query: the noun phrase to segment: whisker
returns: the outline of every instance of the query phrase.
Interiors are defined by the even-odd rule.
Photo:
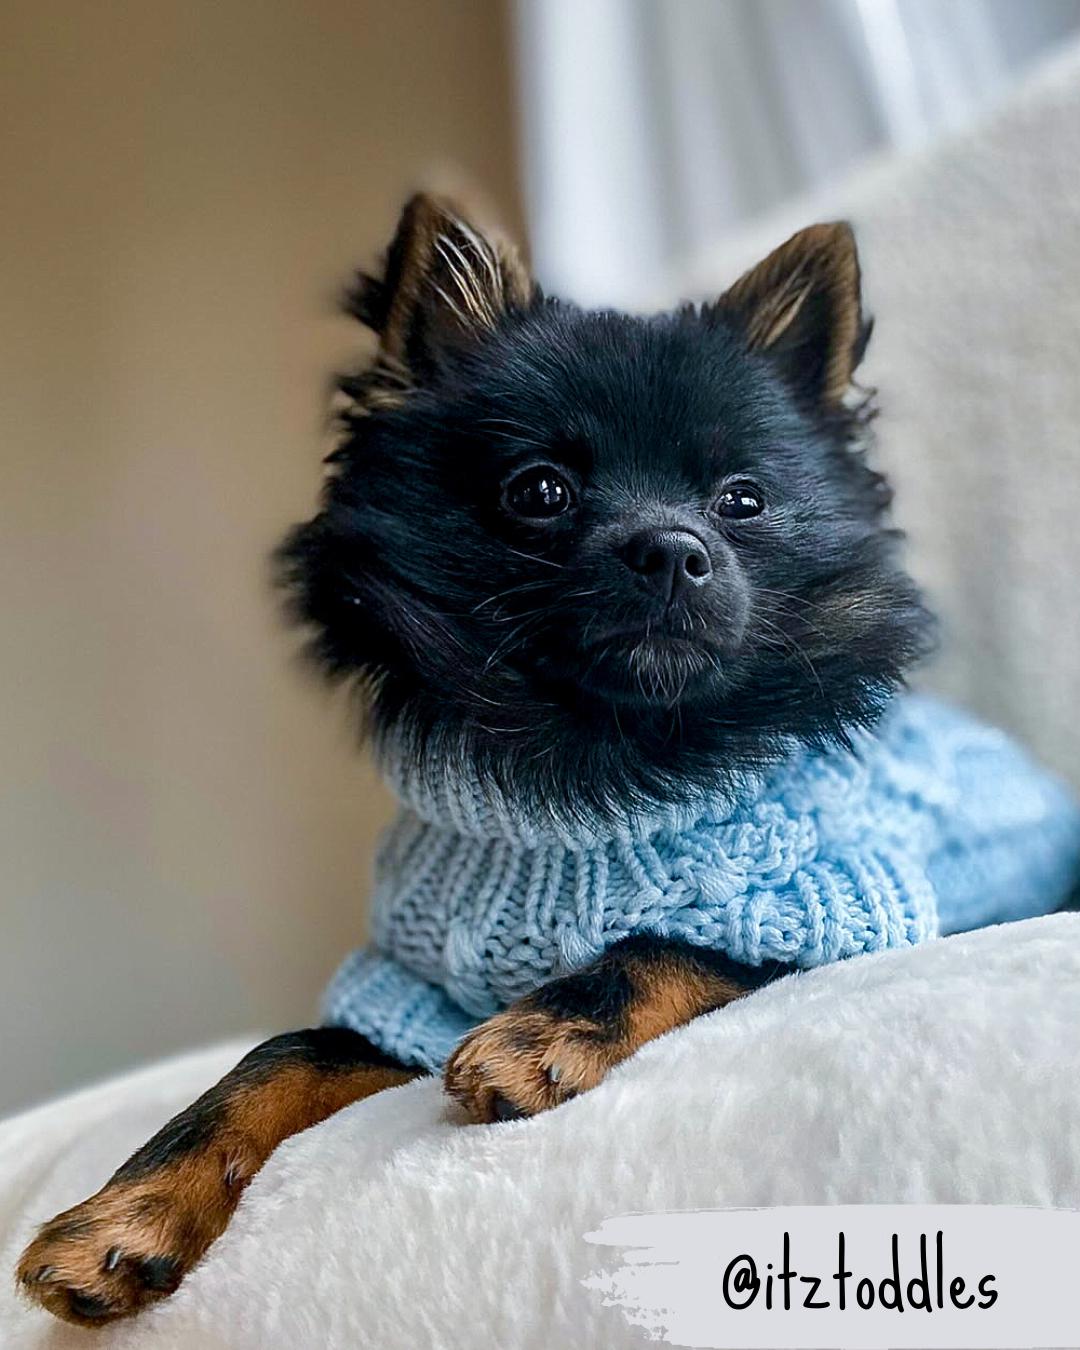
[[[822,681],[810,657],[793,636],[758,614],[758,619],[776,633],[787,649],[792,651],[803,661],[816,683],[823,700],[827,699]]]
[[[472,615],[478,613],[481,609],[497,600],[503,599],[510,595],[533,589],[540,589],[547,586],[549,582],[533,579],[505,589],[490,596],[480,602],[468,612]]]
[[[552,561],[535,555],[529,554],[513,548],[507,550],[514,555],[530,561],[544,564],[560,570],[565,570],[564,565]]]
[[[812,601],[805,597],[791,593],[766,587],[757,586],[754,588],[757,593],[771,595],[791,602],[796,605],[819,610],[823,612],[829,612],[827,607],[817,602]]]
[[[536,435],[536,429],[513,419],[502,417],[476,419],[476,426],[497,427],[501,426],[514,428],[526,432],[530,435]]]

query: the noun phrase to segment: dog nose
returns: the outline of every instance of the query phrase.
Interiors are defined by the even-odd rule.
[[[623,560],[630,569],[644,578],[652,590],[670,602],[683,593],[704,586],[712,576],[712,561],[704,543],[697,535],[685,530],[659,529],[641,531],[630,538],[623,551]]]

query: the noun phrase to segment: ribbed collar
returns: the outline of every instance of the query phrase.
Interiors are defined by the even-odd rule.
[[[433,826],[479,840],[500,840],[531,848],[550,843],[573,848],[593,848],[613,841],[649,838],[664,830],[685,828],[707,817],[718,824],[728,819],[738,803],[760,790],[763,775],[745,773],[732,790],[696,793],[689,801],[677,804],[656,802],[617,816],[571,815],[553,801],[542,811],[527,811],[491,782],[482,781],[475,772],[440,763],[413,764],[391,740],[378,747],[377,756],[382,773],[404,808]]]

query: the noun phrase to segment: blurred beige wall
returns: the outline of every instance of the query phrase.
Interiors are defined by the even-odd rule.
[[[241,1029],[303,1026],[334,963],[360,938],[372,839],[388,807],[366,763],[353,752],[343,712],[296,670],[266,587],[265,556],[285,525],[312,507],[319,479],[324,377],[361,348],[358,331],[327,315],[337,282],[384,243],[403,193],[430,169],[452,161],[516,218],[513,114],[500,0],[101,0],[7,0],[0,23],[0,180],[0,623],[0,1112],[144,1058]]]

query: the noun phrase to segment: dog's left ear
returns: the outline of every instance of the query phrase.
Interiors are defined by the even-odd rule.
[[[768,356],[790,387],[813,404],[829,406],[841,402],[869,340],[871,325],[862,315],[859,264],[853,232],[845,221],[810,226],[793,236],[737,281],[710,309],[742,333],[750,348]]]
[[[475,345],[511,310],[527,306],[536,287],[513,247],[501,238],[476,226],[450,200],[421,192],[407,202],[387,254],[382,277],[361,274],[345,301],[346,310],[380,335],[379,360],[404,372],[412,382],[422,383],[449,353]]]

